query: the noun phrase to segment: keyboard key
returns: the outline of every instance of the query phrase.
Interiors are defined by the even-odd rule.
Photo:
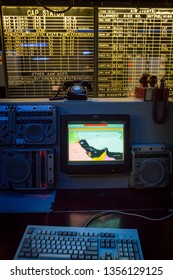
[[[44,253],[40,253],[38,257],[40,260],[44,260],[42,259],[47,260],[69,260],[71,259],[71,255],[59,254],[54,254]]]

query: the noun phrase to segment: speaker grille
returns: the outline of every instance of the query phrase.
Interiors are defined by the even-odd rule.
[[[5,171],[6,171],[6,175],[9,181],[13,182],[14,183],[19,183],[23,182],[27,180],[30,174],[31,169],[28,160],[19,156],[13,156],[7,161]]]
[[[41,125],[37,124],[32,124],[28,126],[26,130],[26,136],[28,141],[41,141],[43,137],[43,129]]]
[[[159,184],[163,181],[165,172],[164,173],[164,168],[162,164],[158,162],[153,160],[154,161],[150,161],[146,160],[148,161],[143,162],[139,170],[139,177],[141,181],[145,184],[149,185],[150,186],[158,185]]]

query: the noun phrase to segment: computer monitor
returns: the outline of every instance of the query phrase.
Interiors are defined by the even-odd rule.
[[[61,147],[60,145],[61,161],[60,163],[62,172],[73,174],[104,174],[108,173],[117,174],[122,174],[129,173],[131,164],[130,155],[131,155],[130,148],[130,119],[129,115],[123,114],[89,114],[83,115],[68,114],[64,115],[61,115]]]

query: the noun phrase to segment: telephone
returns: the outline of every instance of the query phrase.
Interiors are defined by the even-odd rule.
[[[87,81],[76,80],[72,81],[67,81],[63,83],[62,87],[59,88],[55,96],[50,98],[50,100],[54,100],[63,99],[65,98],[69,100],[86,100],[87,98],[87,89],[90,90],[92,90],[92,87],[91,82]],[[59,95],[62,90],[65,91],[66,91],[66,95],[62,96],[64,97],[59,97]]]
[[[87,89],[93,90],[90,82],[86,81],[75,80],[77,81],[70,81],[64,82],[63,86],[64,87],[62,88],[67,90],[67,99],[70,100],[86,100],[87,98]]]
[[[157,76],[152,74],[146,73],[144,73],[141,77],[139,81],[141,85],[142,91],[144,88],[144,100],[147,101],[151,101],[153,102],[152,111],[152,116],[155,123],[160,124],[164,123],[167,117],[168,110],[167,106],[169,95],[169,89],[166,87],[164,75],[160,81],[160,85],[158,87],[158,81]],[[161,108],[161,112],[159,112],[160,110]]]
[[[164,123],[167,117],[168,111],[168,104],[167,106],[169,95],[169,89],[165,87],[161,87],[160,85],[160,88],[158,88],[156,87],[153,91],[153,107],[152,111],[153,119],[155,123],[160,124]],[[159,104],[162,106],[161,111],[162,109],[161,115],[160,113],[160,117],[158,113]]]

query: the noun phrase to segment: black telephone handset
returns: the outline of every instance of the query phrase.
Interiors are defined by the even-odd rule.
[[[153,119],[155,123],[159,124],[163,124],[165,121],[167,117],[168,111],[167,105],[169,96],[169,90],[166,86],[165,88],[165,84],[164,77],[160,82],[160,88],[156,87],[153,91],[153,109],[152,111],[153,115]],[[162,106],[162,111],[159,117],[158,114],[158,109],[160,103]]]
[[[168,110],[167,106],[169,95],[169,89],[165,86],[165,82],[164,75],[160,81],[160,87],[157,86],[157,76],[152,74],[146,73],[144,73],[141,77],[139,81],[140,83],[145,89],[148,88],[148,84],[149,84],[151,89],[152,89],[152,97],[148,100],[152,100],[153,104],[152,109],[152,114],[154,122],[158,124],[163,124],[165,121],[167,117]],[[144,99],[147,100],[149,99]],[[161,109],[161,113],[160,111]]]

